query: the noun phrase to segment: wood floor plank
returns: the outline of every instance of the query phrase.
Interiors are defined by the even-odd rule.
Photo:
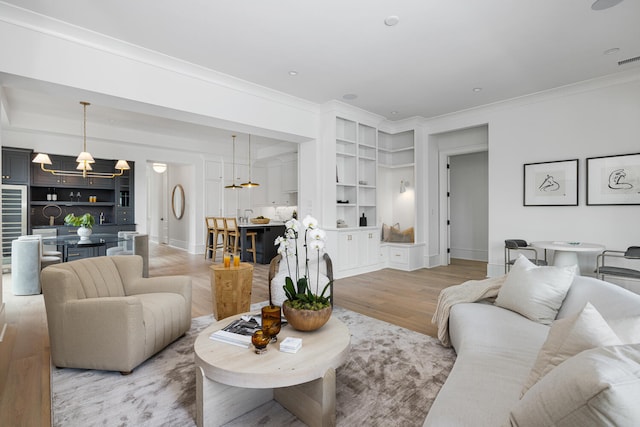
[[[44,305],[42,295],[28,296],[15,296],[11,294],[10,275],[3,275],[3,294],[6,304],[8,328],[4,340],[0,345],[0,426],[40,426],[47,427],[51,426],[50,383],[51,368],[49,343]],[[472,279],[485,278],[486,262],[453,260],[450,266],[406,272],[389,269],[337,280],[334,285],[334,303],[348,309],[419,332],[435,336],[436,330],[431,320],[440,289]],[[202,254],[195,255],[164,245],[150,244],[150,276],[187,275],[192,278],[192,318],[212,314],[211,281],[210,270],[211,260],[205,260]],[[268,265],[255,264],[251,302],[260,302],[268,299]]]

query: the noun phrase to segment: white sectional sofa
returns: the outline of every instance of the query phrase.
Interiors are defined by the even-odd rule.
[[[544,426],[640,425],[640,339],[640,296],[615,285],[588,277],[572,277],[568,291],[552,297],[562,303],[558,309],[536,294],[535,283],[521,283],[507,290],[513,269],[499,292],[495,303],[481,302],[456,304],[451,308],[448,327],[451,343],[457,353],[455,365],[430,410],[423,426],[429,427]],[[543,304],[542,309],[557,313],[557,321],[531,320],[518,312],[519,307],[508,309],[497,305],[509,292],[527,305]],[[532,367],[543,367],[549,360],[553,360],[542,377],[521,397],[525,383],[532,381]],[[552,272],[554,267],[532,267],[519,259],[520,267],[514,265],[515,270],[530,272],[535,268],[544,268]],[[586,319],[589,315],[606,319],[606,326]],[[591,303],[596,310],[587,311],[586,303]]]

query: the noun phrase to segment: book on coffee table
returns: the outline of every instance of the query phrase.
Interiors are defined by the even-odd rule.
[[[246,348],[251,347],[251,338],[254,332],[261,328],[260,324],[253,318],[246,320],[241,318],[233,321],[222,329],[214,332],[210,335],[210,339],[231,344]]]

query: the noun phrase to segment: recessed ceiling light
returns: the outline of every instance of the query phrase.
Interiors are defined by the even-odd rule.
[[[611,48],[606,50],[602,53],[605,55],[609,55],[614,54],[620,51],[620,48]]]
[[[295,76],[298,75],[298,72],[295,70],[291,70],[287,73],[291,76]]]
[[[604,10],[615,6],[622,2],[624,0],[597,0],[592,4],[591,9],[594,10],[598,11],[600,10]]]
[[[343,99],[348,100],[353,100],[357,98],[359,96],[356,94],[352,94],[351,93],[343,95]]]
[[[393,15],[386,17],[384,21],[385,25],[390,26],[394,26],[398,24],[399,22],[399,17],[394,15]]]
[[[396,110],[392,111],[391,110],[390,114],[395,115],[399,114],[398,113],[398,111],[394,111]]]
[[[478,87],[476,87],[472,89],[474,93],[475,92],[481,92],[482,90],[482,88]]]

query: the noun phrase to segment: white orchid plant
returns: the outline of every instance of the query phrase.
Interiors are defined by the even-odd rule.
[[[283,287],[290,306],[297,309],[320,310],[330,305],[330,297],[324,297],[332,282],[327,283],[322,292],[318,293],[320,281],[320,256],[324,251],[326,236],[325,231],[318,228],[318,223],[316,219],[308,215],[301,222],[294,218],[286,222],[284,236],[278,237],[275,241],[279,253],[286,259],[288,274]],[[309,250],[317,252],[317,261],[315,293],[312,291],[309,276]],[[303,238],[304,248],[304,275],[300,278],[300,258],[298,242],[298,238]],[[289,258],[291,254],[295,254],[295,266],[293,270],[295,274],[295,286]]]

